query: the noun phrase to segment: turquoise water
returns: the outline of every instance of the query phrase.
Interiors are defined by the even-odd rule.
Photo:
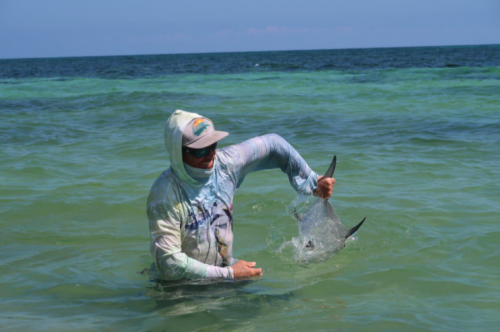
[[[0,329],[8,331],[37,330],[66,331],[118,330],[123,331],[231,330],[258,331],[342,330],[349,331],[496,331],[500,309],[500,232],[498,226],[500,207],[500,74],[499,47],[483,47],[320,51],[133,57],[12,60],[0,60]],[[257,135],[274,132],[287,139],[319,174],[325,172],[333,155],[337,154],[336,185],[331,201],[345,226],[352,227],[366,215],[367,221],[346,248],[322,263],[298,265],[287,242],[298,235],[298,227],[286,208],[297,198],[284,175],[277,170],[250,174],[234,198],[235,257],[256,261],[264,270],[264,277],[250,281],[157,285],[143,270],[150,266],[148,225],[145,211],[146,197],[155,178],[170,165],[163,144],[163,126],[170,113],[177,108],[200,113],[214,120],[217,128],[231,133],[221,144],[229,145]]]

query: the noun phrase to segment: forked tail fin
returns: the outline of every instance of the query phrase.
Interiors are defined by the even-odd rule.
[[[366,218],[366,216],[359,224],[348,230],[346,235],[345,238],[346,239],[356,232],[361,226],[364,222]]]
[[[333,175],[336,165],[336,154],[333,158],[333,160],[327,171],[324,176],[326,178],[331,178]]]
[[[332,178],[333,174],[335,170],[336,164],[336,154],[333,158],[332,162],[324,176],[326,178]],[[346,235],[345,238],[346,239],[355,233],[361,226],[364,222],[366,218],[366,216],[359,224],[352,228],[348,230]]]

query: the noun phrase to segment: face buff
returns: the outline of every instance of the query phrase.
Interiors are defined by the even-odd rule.
[[[210,169],[206,169],[196,168],[184,163],[184,167],[189,176],[190,176],[194,179],[201,182],[206,182],[206,180],[213,174],[216,167],[216,164],[217,160],[214,161],[214,166]]]

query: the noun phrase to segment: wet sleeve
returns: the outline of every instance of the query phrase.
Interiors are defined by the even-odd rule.
[[[306,162],[294,148],[290,144],[277,134],[269,134],[250,139],[242,143],[225,148],[225,151],[232,162],[235,181],[239,187],[247,174],[254,171],[279,168],[288,176],[290,184],[297,192],[308,195],[312,193],[317,187],[317,180],[318,174],[310,169]]]
[[[149,204],[148,209],[148,215],[150,228],[151,242],[151,252],[162,278],[168,280],[193,279],[222,277],[227,278],[233,278],[233,270],[229,267],[219,267],[207,265],[189,257],[181,251],[182,247],[181,226],[179,213],[175,208],[164,202],[154,202]]]

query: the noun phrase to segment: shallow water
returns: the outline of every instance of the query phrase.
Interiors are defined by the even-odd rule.
[[[322,51],[94,58],[0,60],[0,327],[4,330],[121,330],[134,331],[219,330],[270,331],[293,330],[496,331],[500,306],[500,233],[498,226],[500,207],[500,63],[497,46],[469,47]],[[339,159],[335,173],[337,182],[331,201],[344,225],[351,228],[367,215],[367,221],[347,247],[324,262],[305,266],[295,263],[293,250],[281,248],[300,231],[286,209],[296,197],[285,176],[277,170],[249,174],[234,200],[235,257],[256,261],[265,271],[261,279],[213,284],[157,285],[141,272],[150,266],[148,225],[144,206],[151,184],[169,164],[163,144],[163,126],[170,113],[177,108],[201,113],[214,121],[217,128],[231,133],[221,144],[229,145],[257,135],[274,132],[288,140],[320,175],[326,170],[334,153]]]

